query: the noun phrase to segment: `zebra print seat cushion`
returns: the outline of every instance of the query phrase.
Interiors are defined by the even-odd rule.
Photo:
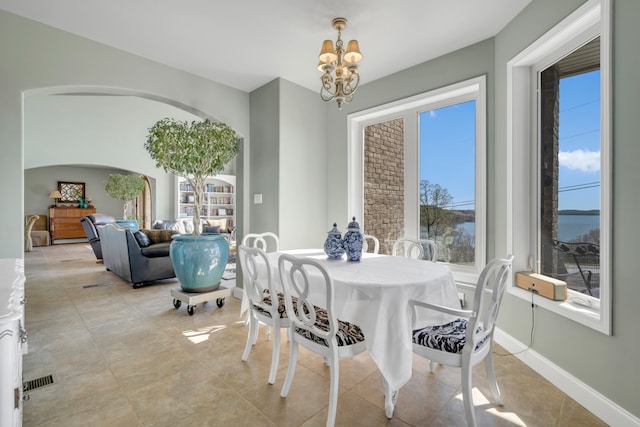
[[[283,293],[279,292],[277,293],[278,299],[278,306],[277,310],[279,314],[280,318],[287,318],[286,308]],[[272,306],[272,301],[270,293],[268,289],[263,289],[263,297],[262,302],[267,305]],[[267,317],[271,317],[271,313],[260,306],[253,304],[254,308],[259,312]],[[295,304],[295,298],[294,301]]]
[[[427,326],[420,329],[413,330],[413,343],[437,350],[453,353],[460,354],[466,342],[466,332],[468,323],[467,319],[459,318],[451,322],[443,325]],[[484,344],[485,339],[476,345],[476,350]],[[481,331],[482,327],[478,327],[477,332]]]
[[[344,346],[356,344],[365,340],[362,330],[356,325],[351,323],[338,320],[338,330],[336,333],[336,339],[339,346]],[[326,310],[315,306],[316,316],[316,326],[323,331],[329,331],[328,315]],[[320,337],[305,329],[296,327],[294,331],[307,339],[314,342],[328,347],[329,345],[326,339]]]

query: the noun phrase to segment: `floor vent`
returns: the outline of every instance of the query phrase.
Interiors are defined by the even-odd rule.
[[[48,375],[43,377],[28,381],[23,382],[23,392],[27,392],[54,384],[54,380],[52,375]]]
[[[83,285],[83,288],[92,288],[102,286],[107,286],[112,284],[112,282],[103,282],[105,283],[100,283],[85,285]]]

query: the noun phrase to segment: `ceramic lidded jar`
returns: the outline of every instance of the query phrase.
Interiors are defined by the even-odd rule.
[[[359,225],[354,216],[351,221],[348,225],[348,229],[344,236],[343,241],[343,246],[345,251],[347,255],[347,261],[352,262],[360,262],[362,254],[363,244],[363,236],[360,230]]]
[[[345,251],[343,247],[342,240],[341,232],[337,229],[337,225],[335,222],[333,225],[333,229],[328,232],[328,235],[324,245],[324,250],[327,255],[329,259],[337,260],[341,259]]]

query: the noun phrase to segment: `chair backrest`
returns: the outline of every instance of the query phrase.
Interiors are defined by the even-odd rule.
[[[278,267],[285,296],[285,302],[288,318],[292,320],[295,327],[309,332],[316,337],[325,340],[331,348],[336,342],[335,337],[338,327],[338,323],[333,311],[333,305],[334,297],[332,280],[324,268],[315,260],[308,258],[300,258],[286,254],[279,256]],[[324,291],[324,299],[316,301],[317,305],[326,309],[327,319],[319,319],[314,305],[309,298],[310,294],[314,288],[317,295]]]
[[[274,319],[280,317],[276,313],[278,306],[278,300],[277,293],[282,291],[276,288],[276,284],[274,283],[272,267],[266,254],[261,248],[251,247],[245,245],[241,245],[237,248],[243,275],[243,280],[244,290],[249,300],[250,304],[257,306],[270,313]],[[271,304],[264,303],[264,290],[268,290],[271,297]]]
[[[27,220],[25,228],[25,236],[28,236],[32,230],[34,225],[39,218],[39,215],[30,215],[27,219]]]
[[[374,235],[364,234],[363,235],[363,252],[368,252],[369,246],[369,240],[374,245],[372,253],[377,254],[379,253],[380,244],[378,239]]]
[[[426,239],[415,239],[403,237],[397,240],[394,243],[392,250],[392,256],[403,256],[407,258],[424,259],[430,260],[436,263],[438,255],[437,245],[434,241]],[[425,253],[425,246],[427,250]]]
[[[480,350],[481,345],[488,342],[487,338],[491,339],[494,331],[496,318],[497,318],[502,299],[504,293],[514,257],[511,255],[504,259],[495,259],[488,263],[481,273],[476,286],[472,310],[474,314],[469,318],[466,334],[466,343],[463,349],[471,352]]]
[[[279,238],[275,233],[271,232],[265,232],[263,233],[250,233],[245,235],[242,240],[241,244],[247,246],[260,248],[266,252],[275,252],[279,251]]]

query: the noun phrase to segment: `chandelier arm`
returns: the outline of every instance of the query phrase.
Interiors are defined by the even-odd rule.
[[[353,95],[357,90],[360,81],[359,74],[355,73],[352,73],[348,78],[345,85],[344,86],[343,91],[345,95]]]

